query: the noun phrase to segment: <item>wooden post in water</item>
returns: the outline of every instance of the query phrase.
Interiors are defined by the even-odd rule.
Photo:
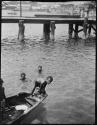
[[[85,36],[85,40],[87,36],[87,31],[88,19],[87,17],[84,18],[83,31]]]
[[[69,38],[72,38],[73,28],[73,24],[69,24],[69,29],[68,34],[69,32]]]
[[[44,37],[45,39],[49,39],[50,37],[50,23],[48,22],[46,23],[44,23],[43,28]]]
[[[46,33],[50,33],[50,23],[44,23],[44,32]]]
[[[18,39],[20,42],[24,41],[24,34],[25,28],[23,20],[19,20],[19,30],[18,35]]]
[[[77,24],[75,24],[75,28],[74,37],[76,40],[78,37],[78,29],[79,25]]]
[[[85,36],[85,40],[87,38],[87,34],[88,22],[88,16],[89,12],[87,7],[84,11],[84,20],[83,27],[83,31]]]
[[[55,21],[51,21],[50,23],[51,33],[51,40],[54,40],[55,38],[55,32],[56,26],[55,25]]]
[[[91,33],[91,24],[89,24],[88,35],[89,37]]]

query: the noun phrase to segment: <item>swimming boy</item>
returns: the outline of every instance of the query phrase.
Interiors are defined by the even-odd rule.
[[[24,91],[28,92],[32,90],[29,90],[32,88],[30,87],[32,82],[33,81],[28,78],[26,78],[26,74],[25,73],[21,73],[21,76],[20,81],[21,79],[20,84],[21,82],[20,86],[21,90],[20,91],[26,92]]]
[[[41,74],[42,72],[42,66],[40,64],[38,67],[38,73]]]
[[[21,73],[21,77],[20,80],[25,81],[26,79],[26,74],[25,73]]]
[[[38,68],[38,75],[35,81],[45,82],[44,81],[43,70],[41,65],[39,65]]]

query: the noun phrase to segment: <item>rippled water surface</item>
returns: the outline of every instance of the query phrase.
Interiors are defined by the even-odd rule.
[[[20,77],[20,72],[26,72],[28,80],[29,79],[33,81],[27,84],[27,91],[30,92],[33,87],[33,82],[37,75],[37,65],[43,65],[43,71],[44,77],[49,76],[47,75],[52,75],[54,79],[53,83],[46,88],[48,95],[43,105],[42,103],[36,110],[36,111],[31,112],[27,118],[20,123],[37,123],[41,122],[63,124],[70,124],[87,123],[91,124],[95,122],[95,39],[82,40],[82,39],[77,40],[71,39],[73,40],[68,40],[68,25],[60,24],[56,25],[55,41],[49,40],[50,41],[44,40],[43,36],[42,25],[38,24],[39,25],[33,24],[26,24],[25,31],[25,43],[21,43],[17,40],[18,28],[18,24],[2,24],[2,30],[1,37],[2,35],[1,50],[1,75],[4,80],[4,84],[6,96],[10,96],[16,94],[21,91],[25,91],[21,88]],[[34,112],[35,116],[34,117],[34,122],[32,119],[33,112]]]

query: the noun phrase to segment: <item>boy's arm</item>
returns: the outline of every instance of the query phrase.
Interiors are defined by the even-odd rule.
[[[31,93],[33,95],[34,92],[36,87],[34,85],[34,87]]]
[[[34,87],[31,93],[33,95],[34,92],[36,87],[36,81],[33,83],[35,83]]]

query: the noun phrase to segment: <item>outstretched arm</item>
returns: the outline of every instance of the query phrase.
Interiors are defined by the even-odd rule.
[[[35,85],[31,93],[33,96],[33,94],[35,90],[36,86]]]
[[[33,95],[34,92],[37,85],[36,86],[36,81],[34,81],[35,84],[33,89],[31,93]]]

